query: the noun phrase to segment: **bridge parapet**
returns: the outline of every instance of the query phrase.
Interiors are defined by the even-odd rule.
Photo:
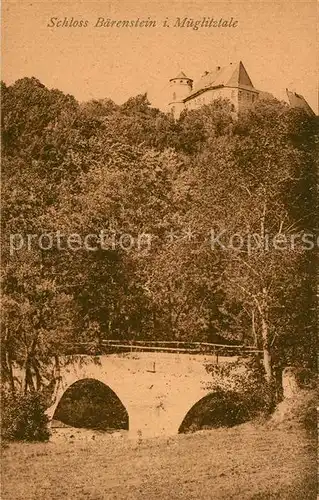
[[[99,344],[93,343],[80,343],[66,344],[67,353],[89,354],[94,352],[97,354],[108,354],[126,352],[153,352],[195,354],[207,355],[210,354],[214,355],[218,358],[220,356],[244,356],[261,353],[262,351],[253,346],[225,344],[220,344],[197,342],[171,341],[133,340],[135,341],[111,340],[102,340]]]

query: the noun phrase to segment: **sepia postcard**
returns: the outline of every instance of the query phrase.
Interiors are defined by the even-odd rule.
[[[2,0],[1,155],[2,163],[1,356],[1,499],[6,500],[266,500],[315,500],[317,496],[317,354],[318,158],[319,136],[318,103],[318,10],[316,0],[239,1],[235,0],[100,0]]]

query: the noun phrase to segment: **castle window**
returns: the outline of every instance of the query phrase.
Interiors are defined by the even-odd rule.
[[[231,93],[231,98],[235,98],[236,94],[235,90],[232,90]]]
[[[173,100],[176,100],[176,94],[174,91],[173,96]]]
[[[183,80],[180,80],[180,83],[183,83]]]

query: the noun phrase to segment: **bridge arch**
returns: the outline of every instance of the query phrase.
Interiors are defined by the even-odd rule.
[[[201,429],[202,427],[202,423],[205,411],[205,407],[208,402],[211,398],[212,394],[207,394],[198,400],[190,406],[184,415],[182,420],[178,428],[178,433],[186,433]]]
[[[120,399],[114,391],[105,383],[93,378],[82,378],[69,385],[62,395],[57,403],[53,416],[53,420],[57,420],[73,427],[92,428],[103,430],[129,429],[129,417],[128,412]]]
[[[249,420],[247,410],[241,396],[235,392],[221,391],[216,392],[210,392],[200,399],[188,410],[179,427],[178,433],[185,433],[192,432],[203,429],[207,429],[221,427],[231,427],[242,423]]]

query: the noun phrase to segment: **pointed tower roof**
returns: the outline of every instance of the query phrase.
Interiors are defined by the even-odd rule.
[[[170,81],[177,79],[185,79],[193,81],[191,78],[187,77],[183,71],[182,71],[175,77],[170,79]]]
[[[299,108],[304,109],[308,115],[312,116],[316,115],[306,100],[303,96],[287,89],[286,90],[286,91],[290,106],[293,108]]]
[[[204,74],[194,87],[192,94],[199,92],[207,88],[223,86],[241,88],[251,90],[255,90],[251,80],[242,62],[240,61],[237,63],[230,63],[229,65],[222,67],[217,66],[214,71]]]
[[[224,85],[230,86],[247,87],[252,87],[253,89],[253,85],[251,80],[241,60],[238,64],[236,64],[232,75],[228,82]]]

